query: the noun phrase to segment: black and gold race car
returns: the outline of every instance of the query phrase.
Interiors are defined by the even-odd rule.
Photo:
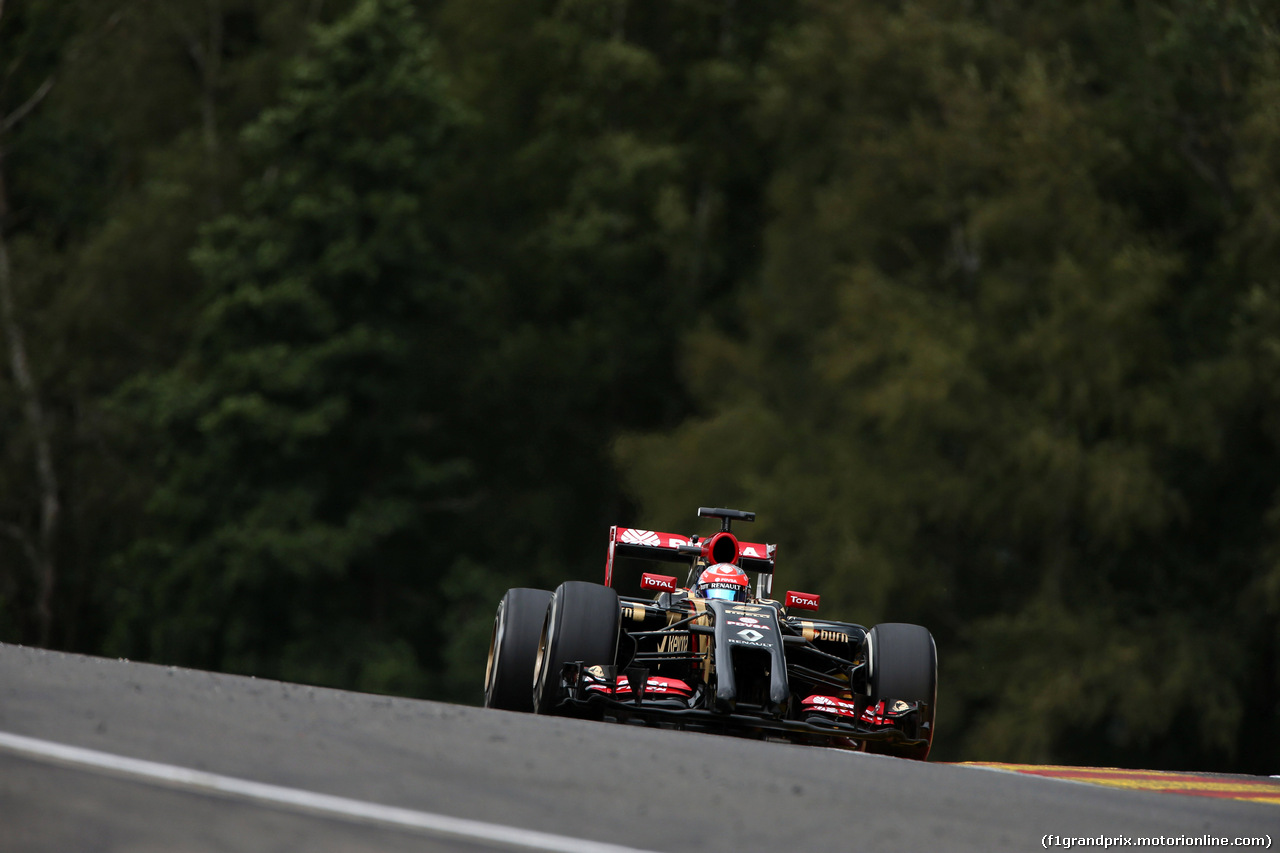
[[[704,538],[619,527],[611,528],[604,584],[566,581],[553,592],[524,588],[510,589],[499,604],[490,647],[485,686],[485,707],[590,718],[839,747],[923,760],[932,744],[936,699],[936,648],[930,632],[916,624],[886,623],[871,627],[816,618],[820,596],[791,590],[781,602],[770,598],[777,550],[774,545],[741,541],[731,531],[733,521],[754,521],[754,512],[702,507],[697,515],[721,520],[721,531]],[[639,587],[652,597],[620,596],[613,587],[615,563],[620,557],[688,564],[690,573],[682,587],[674,576],[644,572]],[[757,574],[752,591],[747,571]]]

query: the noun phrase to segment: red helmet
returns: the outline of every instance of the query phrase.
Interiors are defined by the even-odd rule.
[[[749,581],[746,574],[734,564],[720,563],[708,567],[702,572],[692,590],[694,596],[705,598],[744,602],[748,600]]]

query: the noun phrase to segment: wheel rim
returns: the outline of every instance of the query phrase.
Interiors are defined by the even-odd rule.
[[[873,690],[875,674],[875,651],[874,646],[875,630],[873,626],[866,636],[866,645],[867,649],[866,660],[867,671],[865,692],[868,697],[873,696]]]
[[[545,710],[541,701],[546,691],[548,651],[550,636],[554,626],[556,609],[556,599],[553,597],[540,635],[534,670],[535,676],[533,687],[533,696],[535,712],[541,712]]]
[[[485,690],[486,706],[491,704],[500,657],[502,641],[505,633],[504,626],[505,601],[500,603],[493,630],[491,634],[491,639],[485,677]]]

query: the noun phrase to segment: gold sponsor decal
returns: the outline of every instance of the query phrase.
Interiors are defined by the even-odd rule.
[[[702,635],[694,635],[693,649],[695,653],[703,655],[703,680],[709,680],[714,671],[714,656],[710,652],[711,639]],[[705,600],[698,598],[691,598],[690,601],[698,617],[694,620],[694,624],[710,626],[711,619]]]
[[[689,651],[690,643],[688,634],[673,634],[665,636],[659,641],[658,651],[661,653],[685,653]]]
[[[644,623],[647,613],[646,609],[642,606],[629,604],[624,604],[622,610],[622,617],[625,619],[630,619],[636,622]]]
[[[801,621],[802,636],[808,641],[840,642],[845,643],[851,642],[848,633],[824,628],[818,628],[813,622]]]

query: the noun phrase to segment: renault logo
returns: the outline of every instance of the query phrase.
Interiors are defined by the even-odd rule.
[[[738,632],[738,635],[749,642],[758,642],[763,638],[763,634],[753,629],[748,628]]]

